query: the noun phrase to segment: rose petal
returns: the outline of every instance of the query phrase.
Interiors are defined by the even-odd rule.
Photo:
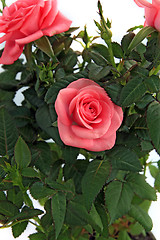
[[[152,5],[159,7],[160,5],[160,1],[158,0],[152,0]]]
[[[82,138],[90,139],[94,139],[102,137],[108,130],[110,126],[111,122],[111,110],[107,103],[103,102],[101,103],[102,109],[101,114],[98,116],[103,120],[99,123],[91,124],[92,129],[85,128],[77,125],[72,125],[72,130],[75,134],[76,135]]]
[[[149,26],[155,27],[155,19],[158,19],[159,20],[156,15],[157,15],[157,11],[156,8],[152,8],[154,7],[150,8],[145,8],[145,17],[146,25]]]
[[[42,37],[43,35],[42,31],[40,30],[32,34],[27,36],[28,37],[24,37],[20,39],[17,39],[15,40],[17,44],[21,45],[25,45],[26,44],[34,41]]]
[[[115,110],[113,116],[111,120],[111,122],[110,126],[108,130],[103,137],[105,138],[106,137],[108,138],[109,137],[114,133],[112,132],[116,132],[118,128],[119,128],[122,123],[123,117],[123,113],[122,108],[114,104],[114,108]]]
[[[58,14],[57,1],[58,0],[53,0],[49,1],[50,0],[46,1],[45,0],[45,5],[43,9],[41,10],[42,12],[41,17],[39,23],[39,25],[40,29],[44,29],[49,27],[49,26],[53,24],[53,20],[54,21],[57,14]]]
[[[5,47],[3,51],[2,55],[0,59],[0,64],[7,64],[5,65],[13,64],[19,57],[22,53],[23,51],[23,47],[25,46],[21,45],[21,46],[17,44],[13,41],[8,41],[10,40],[6,41]]]
[[[61,140],[67,145],[80,148],[84,148],[87,149],[86,146],[88,147],[92,147],[93,149],[93,139],[84,139],[79,137],[74,134],[70,126],[67,126],[62,123],[59,119],[58,117],[58,128]]]
[[[91,151],[96,151],[96,152],[108,150],[112,148],[115,144],[116,138],[116,132],[113,133],[113,134],[108,137],[106,135],[105,139],[104,137],[98,139],[94,139],[93,142],[93,146],[88,146],[87,149]]]
[[[53,35],[61,33],[65,31],[69,30],[70,24],[71,26],[72,21],[71,21],[62,14],[63,13],[58,12],[57,16],[56,16],[55,20],[51,26],[50,27],[46,27],[46,28],[42,30],[44,35],[50,36],[54,36]]]
[[[60,121],[65,125],[69,125],[73,122],[72,121],[69,114],[69,107],[68,107],[70,102],[75,96],[77,94],[77,90],[75,89],[68,89],[67,88],[60,90],[60,91],[55,102],[55,109],[59,118]]]
[[[155,12],[156,17],[154,23],[154,26],[159,32],[160,30],[160,20],[159,22],[160,16],[160,12],[160,11],[158,11],[157,16]],[[151,14],[155,14],[153,12],[153,11],[149,13]],[[151,25],[148,23],[148,22],[147,20],[147,24],[149,24],[150,26],[153,26],[153,25]],[[153,15],[153,16],[154,16],[155,15]]]
[[[11,38],[12,34],[13,33],[8,33],[10,34],[6,34],[0,38],[0,43],[4,42],[5,41],[6,41]]]
[[[67,86],[67,88],[74,88],[78,90],[82,89],[82,88],[94,85],[100,87],[99,85],[92,80],[83,78],[81,78],[79,79],[75,81],[74,81]]]
[[[26,35],[26,36],[34,33],[38,31],[39,29],[39,21],[41,12],[40,11],[40,7],[39,5],[35,5],[30,11],[29,15],[28,16],[23,23],[22,27],[21,27],[20,31]]]
[[[152,8],[152,4],[150,3],[146,0],[134,0],[136,4],[140,7],[147,7]]]
[[[111,149],[114,146],[116,138],[116,133],[114,133],[108,138],[90,139],[85,139],[78,137],[73,133],[71,128],[68,126],[62,124],[61,121],[58,120],[58,128],[61,140],[67,145],[80,148],[83,148],[90,151],[103,151]]]

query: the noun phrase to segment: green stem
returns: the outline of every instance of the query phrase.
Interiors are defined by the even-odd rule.
[[[32,43],[28,43],[30,44],[25,45],[24,52],[28,65],[31,70],[32,70],[33,66],[32,50]]]
[[[108,46],[108,48],[110,59],[110,61],[113,67],[116,68],[116,64],[115,64],[113,52],[111,40],[110,40],[106,41],[106,42]]]

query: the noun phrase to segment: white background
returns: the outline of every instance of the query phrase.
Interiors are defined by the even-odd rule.
[[[101,0],[104,12],[104,16],[112,22],[112,26],[113,40],[119,42],[128,29],[137,25],[140,25],[144,23],[144,14],[143,9],[138,7],[133,0]],[[88,32],[90,36],[95,36],[97,30],[93,20],[99,21],[99,17],[97,13],[97,0],[58,0],[59,4],[59,8],[67,17],[73,21],[72,27],[78,27],[82,30],[85,24],[87,25]],[[151,207],[149,212],[151,217],[153,221],[153,232],[158,240],[160,240],[159,216],[160,208],[160,198],[158,194],[158,201],[153,203]],[[15,240],[12,236],[11,229],[0,229],[0,240]],[[30,225],[27,229],[17,240],[28,240],[28,235],[34,232],[34,227]],[[154,160],[160,159],[153,151],[150,158]],[[148,180],[152,186],[153,184],[153,179],[148,175]],[[13,0],[6,0],[6,3],[9,5],[15,1]],[[35,207],[39,207],[36,201],[35,203]],[[77,43],[75,46],[80,47]]]

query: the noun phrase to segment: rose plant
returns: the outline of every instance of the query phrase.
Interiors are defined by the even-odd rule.
[[[160,80],[159,75],[160,63],[159,29],[148,14],[154,7],[158,11],[158,0],[152,3],[142,0],[136,0],[137,5],[146,9],[146,18],[144,27],[138,26],[130,28],[119,44],[112,41],[111,22],[105,19],[100,1],[98,1],[99,22],[94,21],[99,32],[98,36],[89,37],[86,25],[83,30],[79,32],[78,28],[70,27],[71,22],[58,11],[56,1],[30,0],[18,0],[11,6],[5,7],[0,18],[0,32],[6,34],[1,38],[1,42],[6,41],[5,47],[1,51],[2,72],[0,74],[0,228],[11,228],[15,239],[25,231],[28,224],[34,224],[36,232],[29,235],[29,240],[83,240],[87,239],[105,240],[144,239],[151,235],[152,221],[148,213],[151,202],[157,199],[156,193],[160,191],[160,163],[149,161],[148,156],[153,149],[160,155]],[[146,170],[149,170],[155,180],[153,188],[146,181]],[[83,47],[82,51],[72,48],[74,40],[80,42]],[[23,96],[23,100],[17,103],[16,97],[20,91]],[[35,208],[33,199],[37,200],[41,205],[40,209]],[[22,59],[20,55],[22,51],[27,60]],[[33,18],[35,24],[29,25]],[[104,41],[99,42],[99,38]]]

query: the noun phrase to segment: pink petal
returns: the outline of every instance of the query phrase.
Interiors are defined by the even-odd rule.
[[[101,103],[102,109],[101,113],[98,117],[102,120],[101,121],[100,123],[92,123],[90,126],[93,128],[91,129],[90,129],[76,125],[72,125],[71,127],[73,132],[78,136],[81,138],[90,139],[94,139],[102,137],[108,130],[110,126],[111,122],[111,110],[107,103],[103,102]]]
[[[112,117],[110,126],[108,130],[103,137],[105,138],[106,137],[108,138],[109,137],[114,133],[112,132],[116,132],[118,128],[119,128],[122,123],[123,119],[123,113],[122,108],[114,104],[114,109],[115,109],[113,117]]]
[[[140,7],[147,7],[151,8],[152,6],[153,5],[146,0],[134,0],[136,4]]]
[[[90,139],[85,139],[78,137],[73,133],[71,128],[70,127],[70,126],[63,125],[59,119],[58,120],[58,128],[61,140],[67,145],[80,148],[83,148],[90,151],[103,151],[111,149],[114,146],[116,138],[116,133],[113,133],[109,138],[105,137],[106,138]]]
[[[20,44],[24,45],[28,43],[32,42],[42,37],[43,35],[42,31],[40,30],[26,37],[20,38],[16,40],[15,40],[17,44],[22,45]]]
[[[160,1],[158,0],[152,0],[152,4],[155,6],[159,7],[160,5]]]
[[[0,59],[0,64],[5,64],[7,65],[12,64],[18,59],[21,54],[22,54],[24,45],[22,45],[20,46],[13,41],[8,41],[10,40],[6,41],[5,47],[3,51],[2,55]]]
[[[67,126],[62,123],[59,119],[58,117],[58,128],[61,140],[65,143],[64,144],[71,146],[80,148],[84,148],[87,149],[87,148],[92,146],[93,149],[93,140],[91,139],[84,139],[76,136],[73,132],[70,126]]]
[[[53,35],[61,33],[65,31],[69,30],[70,26],[72,22],[73,21],[71,21],[62,14],[59,11],[55,19],[55,20],[51,26],[49,27],[45,27],[47,28],[42,29],[44,35],[50,36],[54,36]]]
[[[160,10],[159,10],[156,16],[154,23],[154,27],[159,31],[160,31],[160,20],[159,22],[160,16]],[[148,22],[147,20],[147,24],[150,24]],[[152,25],[151,24],[151,26],[152,26]]]
[[[49,27],[49,26],[53,24],[53,20],[54,21],[57,14],[58,14],[57,1],[58,0],[54,0],[48,1],[50,0],[46,1],[45,0],[45,4],[43,9],[41,9],[41,15],[40,19],[39,24],[40,29],[44,29]]]
[[[156,27],[155,26],[155,19],[156,19],[160,20],[157,18],[157,9],[152,7],[153,8],[145,8],[145,22],[147,23],[144,23],[148,26]],[[158,23],[157,25],[159,25]]]
[[[68,89],[67,88],[60,90],[60,91],[57,97],[55,104],[55,109],[57,113],[59,120],[66,125],[70,125],[72,122],[72,121],[69,114],[69,107],[68,107],[70,102],[75,96],[77,94],[77,90],[75,89]]]
[[[103,137],[98,139],[94,139],[93,142],[93,146],[90,146],[86,148],[91,151],[96,151],[96,152],[108,150],[112,148],[115,144],[116,138],[116,132],[113,133],[113,134],[108,137],[106,136],[104,139]]]
[[[0,38],[0,43],[4,43],[2,42],[6,41],[11,38],[12,34],[13,33],[8,33],[10,34],[6,34]]]
[[[39,30],[39,26],[40,12],[40,7],[39,5],[35,5],[30,11],[28,15],[25,19],[21,28],[20,31],[26,35],[27,36],[36,32]]]
[[[82,89],[82,88],[94,85],[100,87],[99,85],[92,80],[83,78],[81,78],[79,79],[75,81],[74,81],[67,86],[67,88],[74,88],[78,90]]]

